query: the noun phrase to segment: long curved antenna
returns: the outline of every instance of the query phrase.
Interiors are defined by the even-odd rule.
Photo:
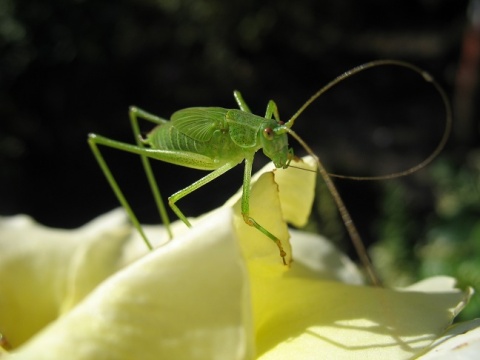
[[[379,66],[400,66],[411,70],[417,73],[424,78],[424,80],[432,84],[441,97],[444,104],[446,116],[445,121],[445,129],[442,138],[432,153],[424,160],[418,164],[408,169],[386,175],[372,176],[352,176],[328,173],[329,176],[338,178],[369,181],[390,179],[408,175],[424,167],[432,161],[441,151],[445,145],[451,132],[452,126],[452,110],[446,94],[442,87],[434,79],[429,73],[410,63],[399,60],[385,59],[387,60],[376,60],[358,66],[340,75],[319,90],[306,101],[299,109],[285,124],[288,128],[292,127],[295,121],[305,110],[308,106],[324,93],[331,88],[347,78],[368,69]]]
[[[300,143],[300,144],[307,152],[310,155],[314,158],[317,164],[318,170],[324,181],[336,204],[357,253],[370,278],[373,285],[377,286],[381,286],[381,283],[367,254],[366,249],[354,223],[342,199],[331,178],[321,162],[319,158],[300,136],[296,134],[293,130],[286,128],[287,132]]]
[[[421,162],[414,166],[405,170],[384,175],[372,176],[351,176],[329,173],[330,177],[366,181],[372,181],[392,179],[408,175],[413,173],[421,169],[427,165],[438,156],[446,144],[452,129],[453,118],[451,105],[445,92],[441,86],[427,73],[424,72],[423,75],[426,81],[431,82],[440,95],[444,104],[446,116],[445,121],[445,128],[441,140],[431,154]]]

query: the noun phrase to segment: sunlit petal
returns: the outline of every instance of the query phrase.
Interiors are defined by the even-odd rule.
[[[222,226],[218,226],[218,222],[207,221],[197,224],[194,231],[189,232],[153,252],[111,277],[94,290],[91,295],[71,311],[40,333],[18,350],[12,358],[19,359],[159,359],[168,357],[174,359],[242,359],[251,358],[253,351],[253,343],[247,272],[240,258],[238,244],[232,235],[230,210],[224,209],[216,214]]]
[[[76,230],[64,230],[47,228],[36,223],[29,217],[22,215],[1,219],[0,224],[0,331],[8,335],[8,341],[14,346],[18,346],[50,322],[76,304],[98,284],[118,269],[119,253],[122,245],[128,238],[131,229],[126,225],[124,213],[116,211],[101,217]]]

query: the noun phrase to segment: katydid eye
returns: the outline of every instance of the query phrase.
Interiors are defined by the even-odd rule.
[[[264,137],[265,136],[268,140],[272,140],[274,136],[274,132],[273,132],[272,128],[268,127],[263,130]]]

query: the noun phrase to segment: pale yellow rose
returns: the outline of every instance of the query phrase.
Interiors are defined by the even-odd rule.
[[[279,237],[293,262],[288,266],[283,265],[276,245],[257,230],[247,226],[239,215],[238,194],[223,207],[197,219],[190,230],[176,222],[174,239],[168,242],[161,226],[147,227],[148,236],[156,241],[156,249],[149,253],[126,221],[123,212],[117,210],[101,217],[79,229],[71,231],[44,228],[23,215],[5,219],[0,224],[0,332],[4,337],[3,359],[119,359],[401,359],[411,358],[438,349],[442,334],[469,299],[472,290],[459,291],[451,278],[432,278],[405,289],[395,290],[363,286],[360,273],[350,261],[320,236],[292,230],[290,242],[286,221],[299,225],[306,221],[313,200],[315,173],[289,169],[259,174],[252,189],[251,214],[259,223]],[[316,168],[311,160],[306,159],[303,167]]]

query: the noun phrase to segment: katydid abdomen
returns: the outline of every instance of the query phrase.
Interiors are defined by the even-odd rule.
[[[261,132],[266,129],[272,130],[279,126],[277,121],[258,116],[239,110],[208,107],[206,108],[191,108],[182,110],[173,114],[171,120],[156,126],[146,137],[142,142],[153,150],[162,150],[162,161],[178,164],[178,158],[182,152],[186,158],[182,166],[205,170],[214,170],[228,163],[238,164],[246,158],[248,154],[253,154],[261,148],[267,156],[271,158],[278,167],[284,167],[289,158],[288,139],[286,133],[265,141],[266,135]],[[170,160],[164,150],[175,150],[175,157]]]

